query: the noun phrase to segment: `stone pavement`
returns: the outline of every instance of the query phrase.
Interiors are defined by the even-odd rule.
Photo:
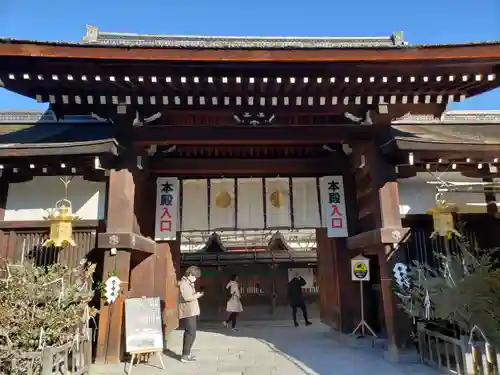
[[[163,372],[156,357],[150,363],[134,366],[132,374],[141,375],[173,374],[178,375],[347,375],[358,374],[381,375],[437,375],[436,371],[426,366],[418,364],[392,364],[383,359],[381,350],[361,345],[353,346],[339,335],[334,333],[327,327],[316,321],[313,326],[295,328],[289,325],[261,322],[244,324],[238,333],[218,326],[204,327],[199,333],[192,353],[198,358],[196,363],[183,364],[178,361],[182,340],[182,331],[173,331],[168,344],[169,352],[162,357],[166,368]],[[93,366],[91,375],[113,375],[124,374],[124,365]]]

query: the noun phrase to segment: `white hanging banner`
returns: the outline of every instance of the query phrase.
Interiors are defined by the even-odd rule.
[[[265,178],[266,196],[266,224],[267,228],[291,228],[291,223],[290,194],[289,182],[288,178]]]
[[[155,231],[155,240],[160,241],[175,240],[176,238],[178,216],[179,208],[179,179],[172,177],[161,177],[157,179],[156,206]]]
[[[318,197],[317,180],[316,178],[304,177],[299,178],[292,178],[293,215],[294,219],[294,228],[316,228],[321,227],[320,208]]]
[[[181,181],[183,185],[182,194],[181,212],[182,218],[182,231],[188,232],[189,231],[208,231],[208,184],[206,179],[189,179]]]
[[[220,230],[235,229],[236,220],[235,205],[235,179],[212,179],[210,182],[210,230]]]
[[[263,186],[261,178],[243,178],[237,180],[238,188],[237,219],[238,229],[260,229],[264,228],[264,216],[263,193]]]
[[[325,176],[320,179],[321,204],[322,208],[322,216],[323,226],[324,228],[326,225],[328,237],[348,237],[347,218],[343,180],[343,176]]]

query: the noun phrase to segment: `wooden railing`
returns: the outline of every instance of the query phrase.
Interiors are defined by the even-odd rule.
[[[446,253],[445,240],[443,237],[437,237],[431,238],[432,230],[415,227],[410,229],[409,235],[405,242],[401,244],[401,249],[404,253],[403,258],[409,266],[417,262],[426,264],[433,268],[438,266],[442,262],[438,255],[442,255]],[[467,241],[472,244],[472,248],[477,248],[476,234],[470,230],[466,230],[463,234]],[[450,241],[448,245],[451,252],[455,253],[459,250],[458,245],[455,241]]]
[[[423,324],[419,323],[418,328],[418,339],[420,355],[422,362],[440,370],[447,374],[466,375],[500,375],[499,367],[500,359],[500,354],[491,346],[483,342],[478,342],[470,343],[468,337],[462,336],[460,339],[448,336],[425,328]]]
[[[96,247],[97,231],[99,226],[99,221],[89,220],[83,220],[74,223],[73,237],[77,245],[60,250],[52,248],[44,248],[41,246],[48,237],[49,229],[49,223],[45,221],[24,222],[0,221],[0,262],[6,261],[19,263],[29,259],[36,264],[43,265],[58,263],[64,264],[70,268],[77,266],[81,259],[87,257],[90,252]]]
[[[92,350],[90,337],[92,336],[92,331],[89,335],[76,335],[74,341],[61,346],[55,347],[49,346],[38,352],[21,352],[8,361],[0,361],[0,375],[52,375],[56,374],[75,375],[86,375],[90,373],[90,367],[92,359]]]

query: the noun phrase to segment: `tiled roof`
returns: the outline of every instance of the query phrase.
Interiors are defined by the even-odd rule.
[[[179,48],[220,48],[229,49],[233,48],[272,49],[320,49],[362,47],[393,47],[400,46],[405,44],[402,33],[395,33],[387,37],[261,37],[211,36],[195,36],[161,35],[108,32],[102,32],[97,27],[87,26],[86,34],[83,38],[83,43],[117,46],[145,46]]]
[[[87,31],[81,41],[56,41],[21,39],[5,37],[0,37],[0,44],[21,44],[25,43],[41,45],[116,47],[120,48],[159,48],[214,49],[322,49],[368,48],[379,49],[403,48],[408,49],[452,47],[500,45],[500,40],[478,41],[459,43],[425,44],[410,44],[403,40],[403,32],[394,32],[391,36],[371,37],[312,37],[290,36],[192,36],[145,34],[110,32],[102,32],[96,27],[87,25]]]
[[[408,114],[392,122],[392,135],[394,139],[399,140],[423,143],[472,144],[482,144],[487,145],[500,144],[500,110],[459,110],[455,111],[447,111],[439,118],[429,115],[416,115]]]
[[[73,124],[82,123],[101,123],[103,122],[88,115],[74,115],[66,116],[61,119],[58,119],[53,111],[49,110],[0,110],[0,124],[23,124],[46,123],[69,123]]]
[[[394,124],[430,124],[428,123],[437,124],[500,124],[500,110],[452,110],[448,111],[445,111],[440,118],[429,115],[413,114],[409,113],[398,119],[391,122]]]
[[[68,123],[62,124],[56,124],[40,123],[38,124],[29,126],[9,127],[11,131],[0,134],[0,145],[5,144],[23,144],[46,143],[59,143],[82,142],[89,142],[113,138],[113,130],[111,126],[104,125],[80,124],[72,124]],[[0,133],[4,126],[0,122]]]
[[[436,124],[420,125],[417,124],[413,125],[392,125],[392,134],[395,140],[400,140],[427,143],[468,144],[496,144],[500,145],[500,124],[494,125],[484,125]]]
[[[78,116],[74,120],[65,118],[58,123],[51,111],[28,111],[18,112],[0,111],[0,157],[16,156],[16,157],[41,155],[88,154],[107,152],[115,153],[117,144],[113,136],[113,128],[109,124],[96,121],[90,117],[83,119]]]

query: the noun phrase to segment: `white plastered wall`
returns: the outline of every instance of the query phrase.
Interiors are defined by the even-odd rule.
[[[43,217],[47,215],[47,209],[53,208],[57,201],[65,197],[64,186],[59,177],[55,176],[38,176],[29,181],[20,183],[9,184],[9,188],[4,219],[6,221],[28,221],[43,220]],[[105,218],[105,208],[106,186],[105,182],[98,182],[86,181],[80,176],[75,176],[68,186],[68,199],[72,202],[73,213],[85,220],[99,220]]]
[[[434,207],[438,184],[436,184],[438,175],[441,180],[448,182],[463,183],[474,183],[481,182],[483,180],[464,177],[458,172],[448,172],[446,173],[418,173],[416,177],[399,180],[398,185],[401,215],[422,214],[426,214],[428,210]],[[442,194],[442,199],[457,205],[460,213],[486,213],[486,203],[484,193],[447,192]],[[496,195],[497,202],[500,202],[500,194]],[[498,178],[495,182],[500,182]]]

